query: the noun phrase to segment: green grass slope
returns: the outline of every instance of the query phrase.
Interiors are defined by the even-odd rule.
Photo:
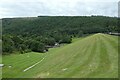
[[[85,38],[74,40],[74,42],[70,44],[57,48],[50,49],[49,52],[45,53],[46,54],[34,53],[35,52],[25,54],[15,55],[3,56],[3,62],[5,65],[3,68],[3,78],[44,78],[113,78],[118,77],[118,37],[105,34],[99,34],[92,35]],[[25,69],[31,66],[40,61],[37,65],[28,70],[24,72]],[[10,67],[9,69],[9,65],[12,65],[11,69]]]

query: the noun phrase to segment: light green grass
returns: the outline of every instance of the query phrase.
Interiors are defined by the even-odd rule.
[[[75,40],[74,38],[73,43],[63,46],[57,48],[53,48],[49,49],[49,52],[41,54],[42,53],[37,53],[33,52],[25,54],[20,54],[15,55],[15,54],[7,56],[3,56],[3,62],[5,65],[3,68],[3,78],[44,78],[114,78],[118,77],[118,37],[105,34],[99,34],[92,35],[81,39],[81,38]],[[43,59],[44,56],[45,58],[43,61],[32,68],[25,72],[23,72],[23,70],[34,64],[39,61]],[[7,66],[12,65],[11,69]],[[26,56],[30,55],[29,56],[29,57]]]

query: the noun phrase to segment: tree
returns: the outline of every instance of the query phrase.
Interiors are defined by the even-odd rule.
[[[71,43],[72,41],[71,37],[69,36],[63,36],[60,42],[61,43]]]
[[[45,45],[42,43],[38,41],[32,40],[30,43],[30,48],[32,51],[39,52],[44,52],[45,49],[46,51]]]
[[[55,39],[50,37],[49,38],[45,38],[43,42],[44,43],[46,44],[44,45],[54,46],[55,44]]]
[[[78,37],[84,36],[83,35],[83,31],[80,30],[78,33]]]
[[[12,18],[4,18],[2,19],[3,33],[3,53],[6,52],[11,52],[11,53],[15,51],[26,52],[26,50],[29,50],[41,52],[48,49],[44,47],[46,46],[54,46],[55,43],[71,43],[72,40],[71,37],[79,37],[90,34],[97,33],[113,32],[117,32],[119,31],[118,24],[118,18],[116,17],[97,16],[53,16],[55,17],[49,16],[38,16],[40,17],[32,18]]]
[[[7,35],[3,35],[2,38],[3,42],[2,43],[2,48],[3,52],[7,53],[12,53],[13,52],[15,47],[14,48],[14,43],[11,38],[11,36]],[[3,54],[4,54],[5,53],[3,53]]]
[[[22,38],[19,37],[21,36],[12,36],[12,38],[11,38],[14,42],[14,46],[19,49],[19,45],[22,44],[24,43],[22,42],[24,42]]]
[[[19,52],[20,50],[20,53],[24,54],[22,53],[25,53],[25,50],[27,50],[27,48],[25,44],[20,44],[18,48]]]

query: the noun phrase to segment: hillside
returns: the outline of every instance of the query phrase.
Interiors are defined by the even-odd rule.
[[[18,54],[4,55],[3,58],[3,62],[5,65],[3,68],[3,78],[43,78],[41,77],[50,78],[117,78],[118,76],[118,37],[105,34],[98,33],[81,39],[81,37],[70,44],[65,45],[61,47],[55,48],[50,49],[47,53],[41,54],[33,52],[24,54]],[[28,68],[35,64],[37,64],[36,65],[29,69],[25,71],[24,70]]]
[[[2,37],[2,20],[0,18],[0,41]]]
[[[32,51],[37,52],[43,52],[43,53],[48,51],[49,47],[55,47],[55,44],[67,44],[71,43],[72,38],[77,37],[81,37],[92,34],[99,33],[105,33],[114,32],[118,32],[118,24],[117,26],[118,18],[116,17],[96,16],[37,16],[39,17],[21,18],[3,18],[2,21],[2,30],[3,36],[2,34],[3,46],[3,54],[10,54],[16,52],[24,53]]]
[[[3,27],[3,32],[4,34],[9,33],[9,34],[30,35],[35,35],[33,34],[39,35],[41,35],[52,34],[50,33],[54,32],[66,33],[70,35],[76,34],[74,35],[80,34],[78,33],[82,31],[85,34],[87,34],[101,32],[113,32],[118,31],[117,24],[117,20],[119,20],[115,17],[96,16],[38,16],[40,17],[22,18],[6,18],[2,19]]]

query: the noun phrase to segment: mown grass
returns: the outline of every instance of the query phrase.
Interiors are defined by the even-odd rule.
[[[118,37],[105,34],[99,34],[101,33],[93,35],[83,38],[79,38],[73,39],[73,43],[56,48],[52,48],[48,50],[50,51],[46,53],[37,53],[33,52],[24,54],[16,54],[3,56],[3,62],[5,65],[3,68],[3,78],[44,78],[114,78],[118,77]],[[23,72],[23,70],[41,60],[44,56],[45,58],[42,62],[25,72]],[[9,66],[10,65],[13,67],[9,68]]]

